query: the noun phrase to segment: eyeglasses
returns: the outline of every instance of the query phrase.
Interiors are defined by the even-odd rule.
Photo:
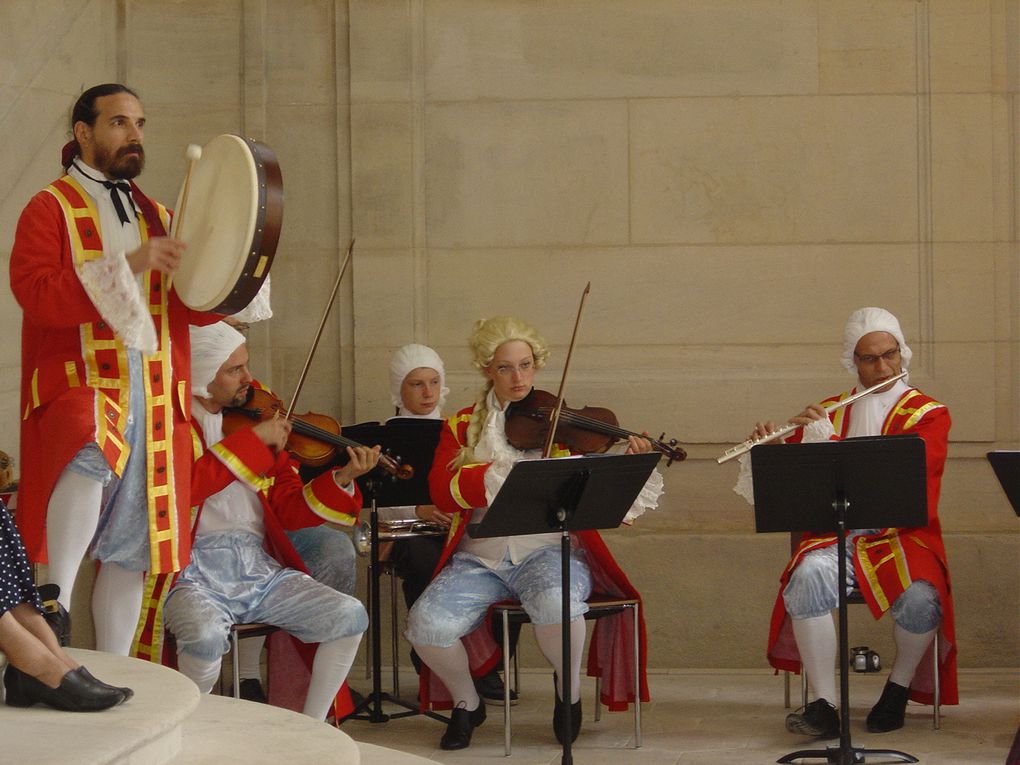
[[[531,372],[534,368],[534,361],[529,360],[516,365],[503,363],[499,364],[495,367],[495,372],[502,377],[507,377],[512,376],[515,372],[523,375]]]
[[[891,362],[899,358],[900,354],[900,348],[898,346],[880,354],[872,355],[873,354],[860,355],[855,352],[853,357],[860,363],[871,365],[877,363],[880,359],[884,361]]]

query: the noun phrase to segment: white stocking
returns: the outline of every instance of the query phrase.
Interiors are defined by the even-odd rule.
[[[896,657],[888,680],[901,686],[909,688],[917,667],[932,641],[937,628],[925,633],[920,634],[912,633],[904,629],[897,624],[894,628],[894,640],[897,651]]]
[[[414,644],[414,648],[423,662],[437,675],[452,695],[454,708],[462,705],[469,711],[476,710],[480,702],[470,671],[468,656],[462,641],[457,639],[451,647],[442,647]]]
[[[130,654],[141,611],[144,578],[142,572],[129,570],[115,563],[103,563],[96,578],[92,600],[92,610],[95,629],[97,650],[125,656]]]
[[[239,679],[256,679],[261,681],[261,655],[265,640],[264,635],[239,641],[238,652]]]
[[[834,669],[837,650],[836,634],[832,616],[827,614],[822,616],[799,619],[792,619],[793,631],[802,662],[802,669],[806,674],[816,699],[822,698],[837,707],[839,699],[835,688]]]
[[[220,673],[222,657],[210,661],[198,658],[185,652],[178,652],[178,665],[180,672],[193,681],[198,687],[201,693],[206,694],[210,693],[214,684]]]
[[[306,697],[303,713],[319,721],[324,721],[338,691],[346,678],[355,659],[362,635],[360,633],[320,644],[316,651],[308,691]]]
[[[48,555],[48,576],[50,581],[60,587],[59,602],[70,612],[74,583],[82,561],[97,527],[102,501],[102,483],[65,469],[56,482],[48,504],[46,527]]]
[[[557,674],[557,692],[561,700],[566,700],[563,690],[562,663],[562,632],[560,624],[548,624],[546,625],[534,625],[534,631],[540,650],[553,667]],[[570,623],[570,688],[571,704],[580,699],[580,670],[586,634],[585,621],[583,617],[574,617]]]

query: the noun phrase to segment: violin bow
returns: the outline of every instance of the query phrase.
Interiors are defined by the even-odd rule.
[[[550,414],[550,423],[543,451],[543,458],[549,458],[563,403],[567,376],[573,351],[576,341],[582,315],[587,297],[590,292],[590,282],[589,280],[582,294],[569,347],[567,354],[554,408]]]
[[[305,380],[313,357],[315,353],[328,316],[334,303],[342,279],[349,265],[353,252],[355,240],[352,238],[344,260],[342,264],[312,343],[289,406],[286,413],[285,418],[290,420]]]

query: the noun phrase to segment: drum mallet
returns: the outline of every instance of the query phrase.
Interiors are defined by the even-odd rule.
[[[187,168],[182,191],[180,209],[176,211],[173,219],[172,226],[171,237],[175,236],[177,231],[179,231],[183,220],[188,198],[190,183],[190,179],[195,165],[202,155],[202,147],[196,144],[189,144],[186,149],[185,155],[188,161],[188,166]],[[172,273],[167,280],[167,292],[169,292],[172,286]]]

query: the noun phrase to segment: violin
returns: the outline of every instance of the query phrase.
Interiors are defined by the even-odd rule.
[[[603,452],[617,440],[633,436],[649,439],[653,448],[668,457],[667,465],[684,460],[688,456],[674,438],[664,443],[665,432],[657,439],[650,439],[645,435],[621,428],[615,415],[611,410],[599,407],[569,408],[564,403],[561,409],[554,440],[565,445],[573,451],[587,453]],[[550,417],[558,398],[549,392],[533,388],[524,399],[512,403],[507,407],[505,421],[505,433],[510,444],[521,450],[542,448],[548,434]]]
[[[326,414],[308,413],[290,416],[292,428],[286,447],[303,466],[321,466],[330,463],[338,447],[360,447],[364,445],[340,435],[341,427],[338,421]],[[223,411],[223,430],[225,435],[260,422],[286,416],[286,410],[282,401],[269,391],[251,385],[246,403],[238,407],[226,407]],[[411,478],[415,474],[412,466],[401,463],[399,459],[386,454],[380,454],[378,466],[395,477],[404,480]]]

